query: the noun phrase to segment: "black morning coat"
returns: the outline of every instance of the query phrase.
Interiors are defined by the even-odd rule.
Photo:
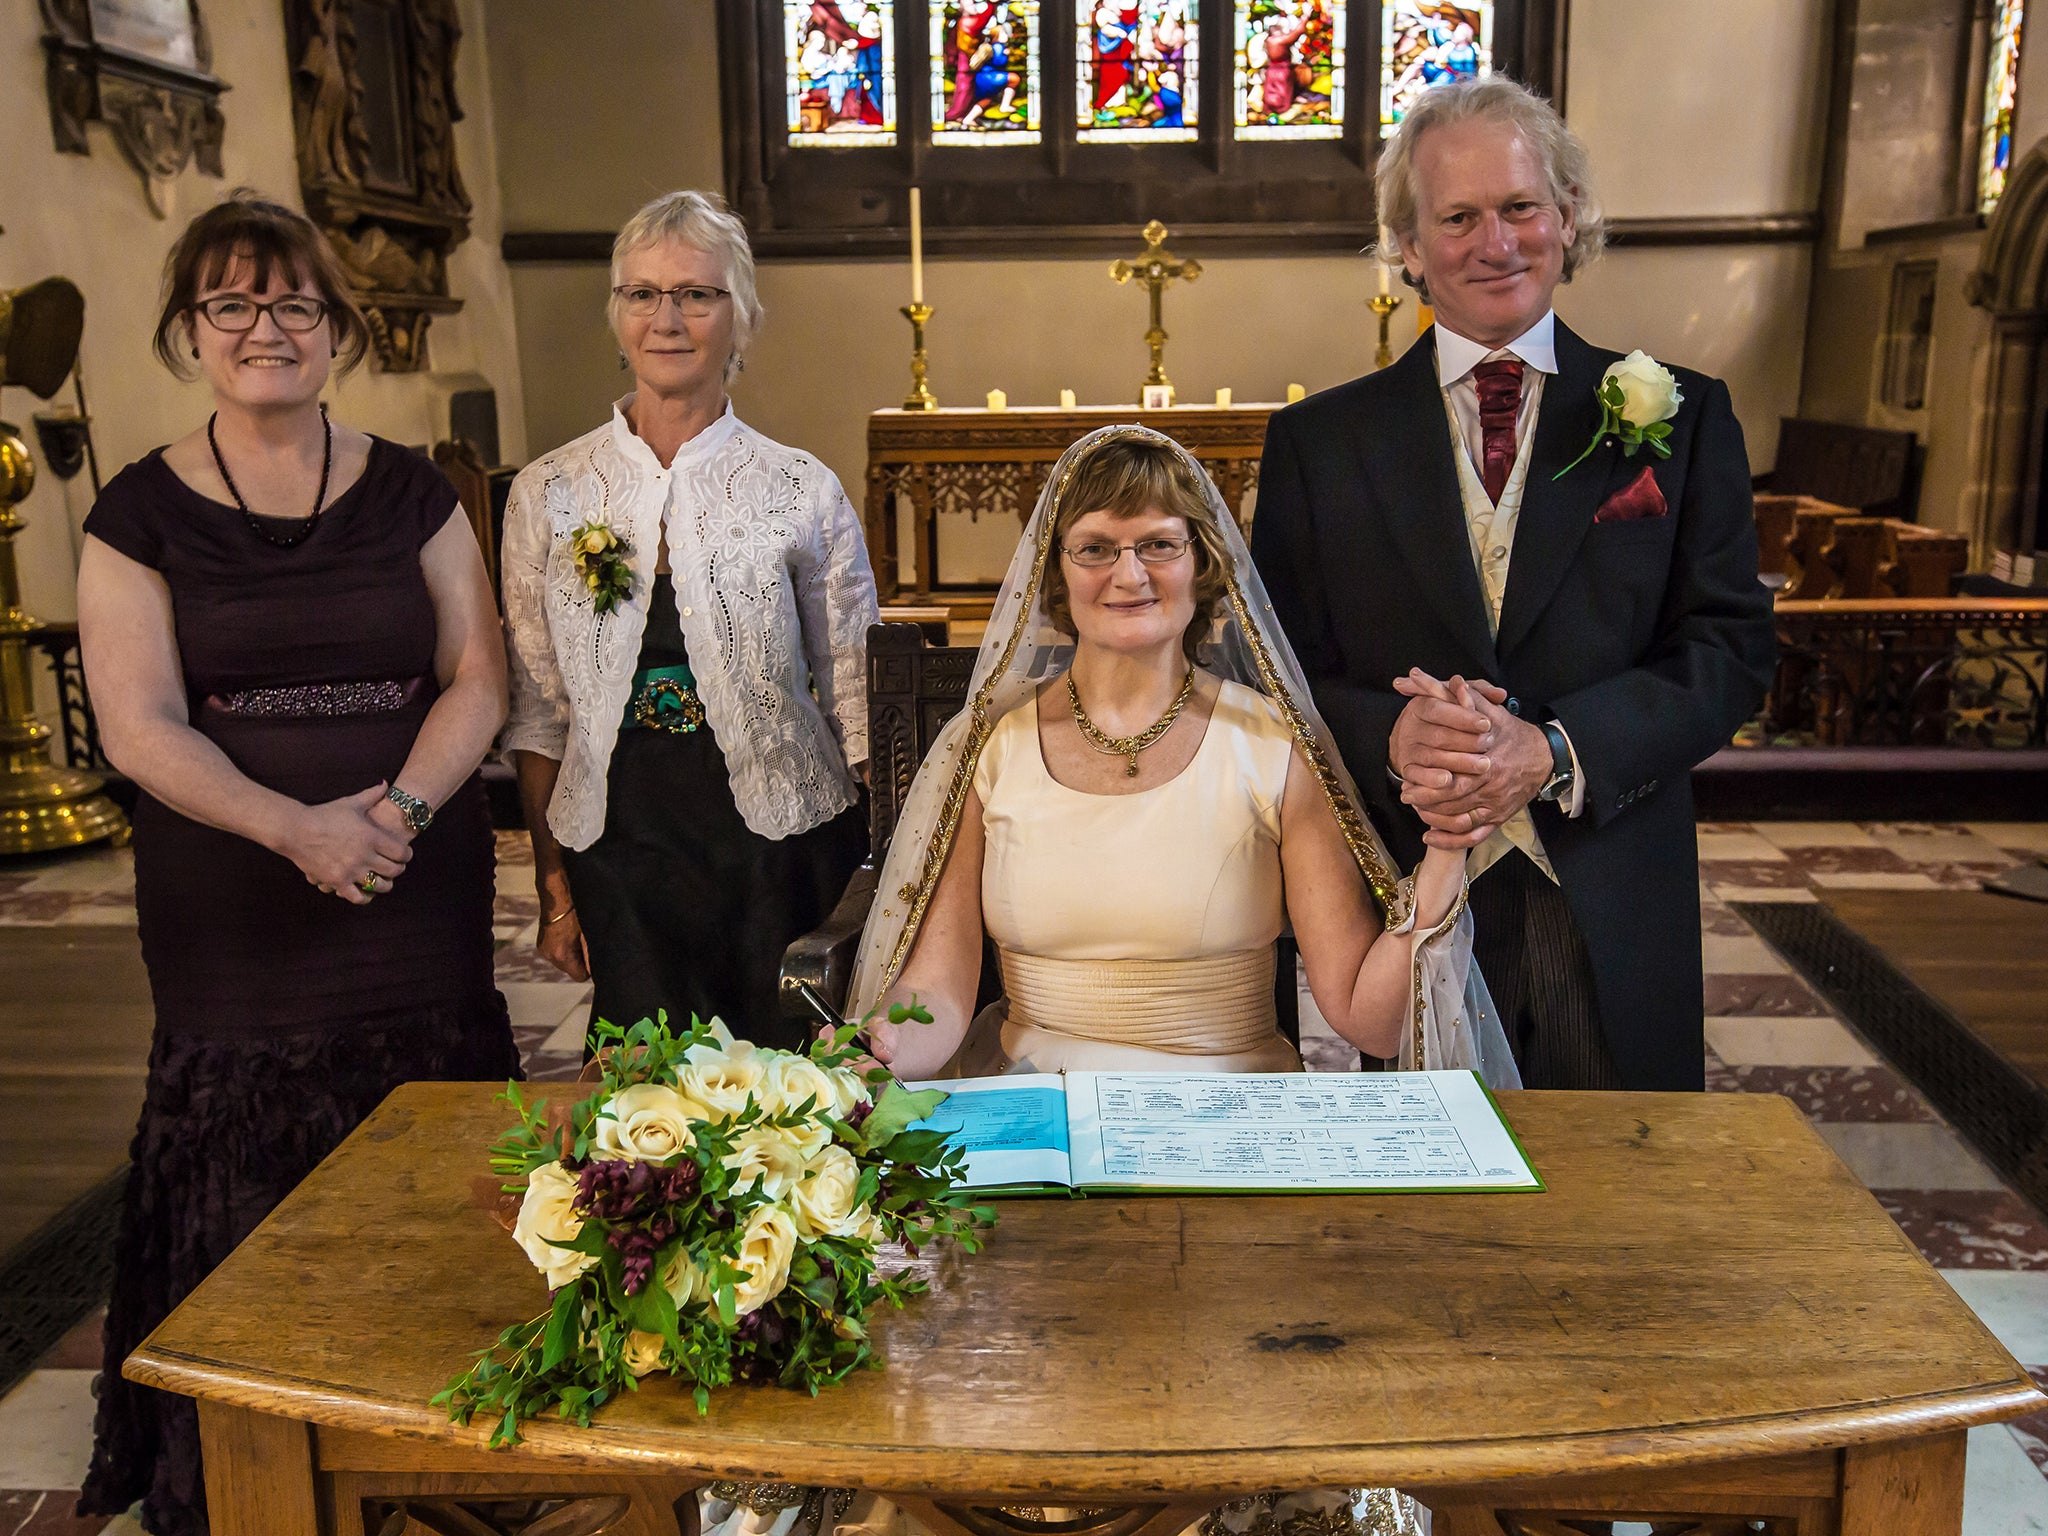
[[[1586,448],[1602,418],[1596,390],[1618,353],[1590,346],[1558,321],[1555,331],[1558,374],[1546,381],[1497,638],[1492,637],[1470,546],[1431,330],[1390,367],[1275,412],[1265,442],[1250,549],[1337,744],[1393,853],[1409,870],[1423,853],[1422,825],[1385,772],[1390,732],[1406,701],[1389,684],[1410,669],[1491,681],[1508,690],[1526,721],[1560,720],[1586,777],[1580,818],[1538,801],[1531,814],[1592,959],[1601,1024],[1624,1083],[1633,1089],[1703,1089],[1702,945],[1691,768],[1722,747],[1762,703],[1777,649],[1770,596],[1759,580],[1748,456],[1724,383],[1674,367],[1683,396],[1664,461],[1607,440],[1561,479],[1552,478]],[[1668,508],[1666,516],[1596,522],[1596,512],[1650,465]]]

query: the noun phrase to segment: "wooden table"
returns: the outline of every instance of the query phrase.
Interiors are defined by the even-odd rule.
[[[891,1492],[953,1530],[1013,1532],[991,1505],[1135,1505],[1098,1528],[1106,1536],[1160,1536],[1226,1496],[1285,1487],[1400,1484],[1436,1509],[1438,1536],[1555,1532],[1558,1513],[1717,1517],[1701,1531],[1806,1536],[1951,1536],[1959,1530],[1966,1428],[2038,1409],[2045,1399],[1786,1100],[1769,1095],[1506,1094],[1505,1110],[1550,1189],[1539,1194],[1010,1202],[986,1252],[933,1260],[934,1290],[876,1328],[888,1365],[813,1399],[771,1388],[725,1390],[700,1419],[683,1391],[660,1382],[607,1408],[591,1430],[539,1422],[516,1451],[495,1453],[426,1404],[469,1354],[545,1304],[540,1281],[508,1237],[472,1206],[468,1188],[506,1115],[487,1085],[414,1085],[398,1090],[127,1362],[130,1378],[198,1398],[215,1536],[353,1536],[386,1528],[392,1507],[543,1495],[586,1500],[576,1531],[689,1532],[692,1488],[711,1478],[850,1484]],[[445,1515],[439,1530],[490,1531]],[[617,1499],[618,1524],[592,1524]]]
[[[1014,518],[1021,529],[1034,507],[1048,472],[1063,452],[1087,432],[1112,424],[1138,421],[1176,439],[1204,465],[1229,505],[1247,520],[1268,418],[1278,404],[1190,405],[1147,411],[1134,406],[1022,407],[1000,410],[945,408],[929,411],[880,410],[869,415],[865,518],[868,547],[882,601],[943,604],[954,619],[986,620],[996,586],[938,586],[940,517],[956,513]],[[902,576],[898,525],[899,497],[910,504],[914,574],[908,582]]]

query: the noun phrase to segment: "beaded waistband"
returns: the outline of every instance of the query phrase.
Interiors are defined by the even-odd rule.
[[[210,695],[204,702],[207,709],[239,718],[285,719],[364,716],[399,713],[418,698],[428,679],[422,676],[409,679],[312,684],[240,690]]]

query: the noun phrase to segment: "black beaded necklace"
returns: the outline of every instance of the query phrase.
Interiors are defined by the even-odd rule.
[[[324,401],[320,406],[325,439],[321,475],[313,512],[302,521],[296,532],[282,533],[275,531],[273,524],[286,520],[260,517],[251,510],[232,479],[218,444],[215,428],[217,413],[209,417],[207,432],[210,449],[222,480],[250,528],[260,537],[275,547],[290,548],[302,543],[317,527],[325,506],[332,462],[333,430]]]

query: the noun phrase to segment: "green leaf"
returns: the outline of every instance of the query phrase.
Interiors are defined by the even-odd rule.
[[[583,1286],[580,1278],[556,1292],[545,1335],[541,1367],[542,1371],[551,1371],[569,1357],[577,1346],[577,1325],[580,1314]]]
[[[870,1149],[881,1150],[910,1125],[929,1116],[950,1095],[939,1089],[909,1090],[893,1080],[884,1090],[861,1128],[865,1146]]]

